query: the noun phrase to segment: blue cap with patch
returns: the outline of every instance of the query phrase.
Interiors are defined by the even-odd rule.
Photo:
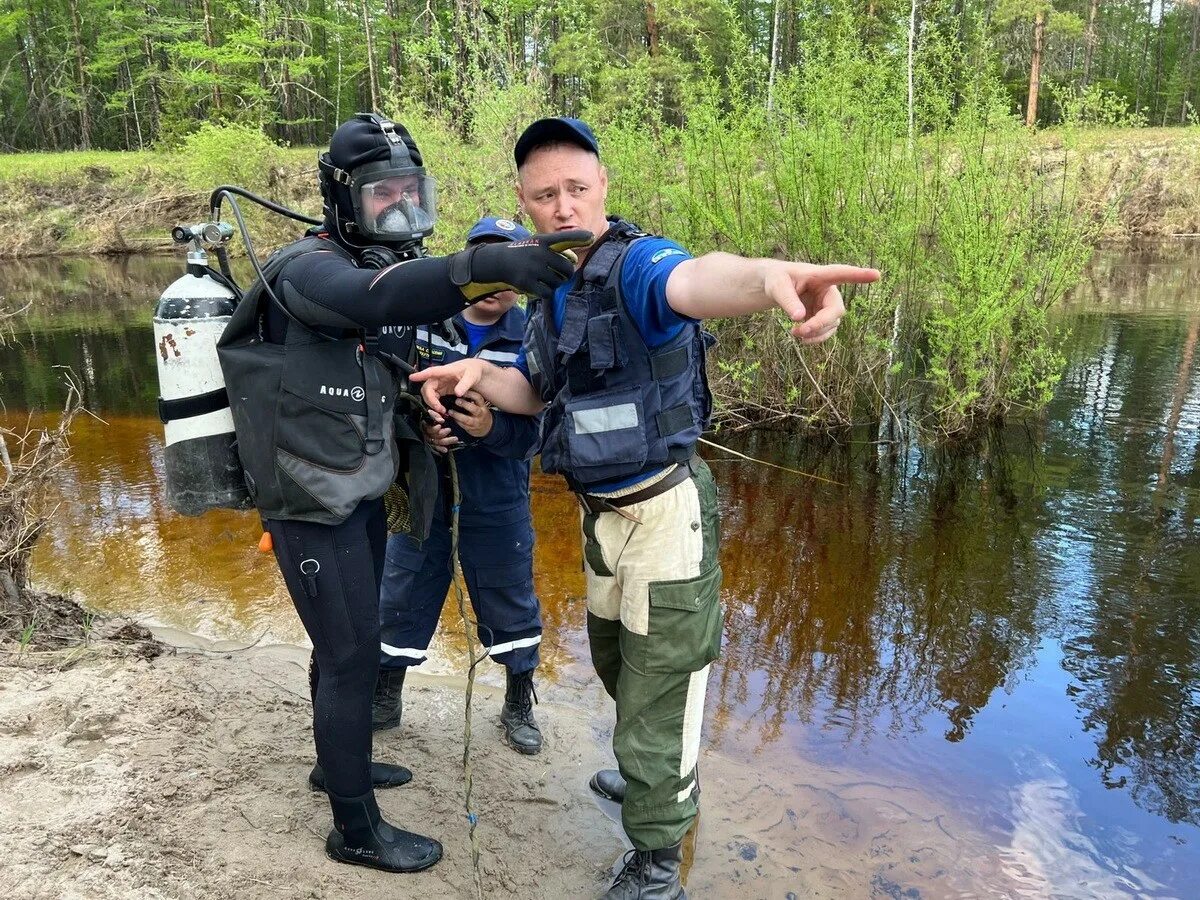
[[[529,154],[538,147],[551,143],[562,142],[574,144],[599,156],[600,154],[598,142],[591,128],[579,119],[562,117],[540,119],[528,126],[518,139],[514,149],[514,158],[519,169]]]
[[[483,217],[471,229],[467,236],[467,245],[485,238],[497,238],[508,241],[524,240],[530,238],[531,234],[526,228],[515,222],[505,218]]]

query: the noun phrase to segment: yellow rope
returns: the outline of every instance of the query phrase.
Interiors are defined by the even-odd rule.
[[[483,900],[482,875],[480,864],[480,847],[476,830],[479,818],[472,809],[473,768],[470,754],[472,738],[472,699],[476,667],[486,656],[486,649],[478,656],[474,655],[471,629],[472,619],[467,615],[465,594],[458,572],[459,515],[461,496],[458,475],[454,456],[451,452],[447,457],[452,491],[450,568],[466,642],[469,664],[465,697],[463,765],[464,777],[464,804],[468,822],[476,897]]]
[[[837,486],[845,486],[844,483],[770,462],[752,457],[703,438],[698,438],[699,442],[731,454],[746,460],[808,478]]]

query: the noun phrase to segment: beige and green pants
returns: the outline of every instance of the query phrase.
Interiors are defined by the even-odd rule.
[[[613,748],[621,773],[628,785],[621,813],[625,831],[637,850],[654,850],[680,842],[697,815],[695,772],[710,663],[719,656],[723,623],[719,593],[722,573],[717,560],[719,521],[715,483],[708,466],[697,457],[692,461],[692,476],[664,493],[621,509],[638,522],[611,511],[583,515],[584,558],[587,581],[588,636],[594,667],[617,706]],[[624,492],[645,488],[646,481]]]

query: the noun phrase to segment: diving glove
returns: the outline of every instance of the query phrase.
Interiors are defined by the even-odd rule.
[[[575,257],[570,248],[589,246],[594,238],[593,234],[583,229],[546,234],[537,234],[527,240],[475,245],[450,256],[450,280],[471,303],[496,292],[509,289],[550,300],[555,290],[574,274]]]

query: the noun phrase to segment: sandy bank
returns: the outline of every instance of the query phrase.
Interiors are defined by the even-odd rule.
[[[64,670],[27,660],[0,666],[0,894],[9,898],[470,897],[474,890],[461,793],[462,679],[412,678],[403,728],[376,739],[377,754],[410,765],[416,776],[408,786],[380,793],[380,804],[392,819],[438,835],[447,848],[444,862],[417,876],[392,876],[329,862],[321,850],[331,820],[322,796],[308,791],[305,777],[312,762],[304,649],[278,645],[234,653],[180,650],[155,657],[88,652]],[[686,882],[692,897],[869,897],[1009,896],[996,848],[925,796],[902,786],[867,781],[854,773],[813,767],[757,768],[708,753],[702,756],[705,797]],[[538,757],[520,757],[500,745],[494,718],[501,698],[498,689],[481,685],[476,696],[475,784],[486,897],[589,897],[598,894],[624,849],[619,829],[585,788],[591,770],[607,763],[613,708],[590,710],[567,703],[542,703],[537,710],[547,736],[547,749]]]

